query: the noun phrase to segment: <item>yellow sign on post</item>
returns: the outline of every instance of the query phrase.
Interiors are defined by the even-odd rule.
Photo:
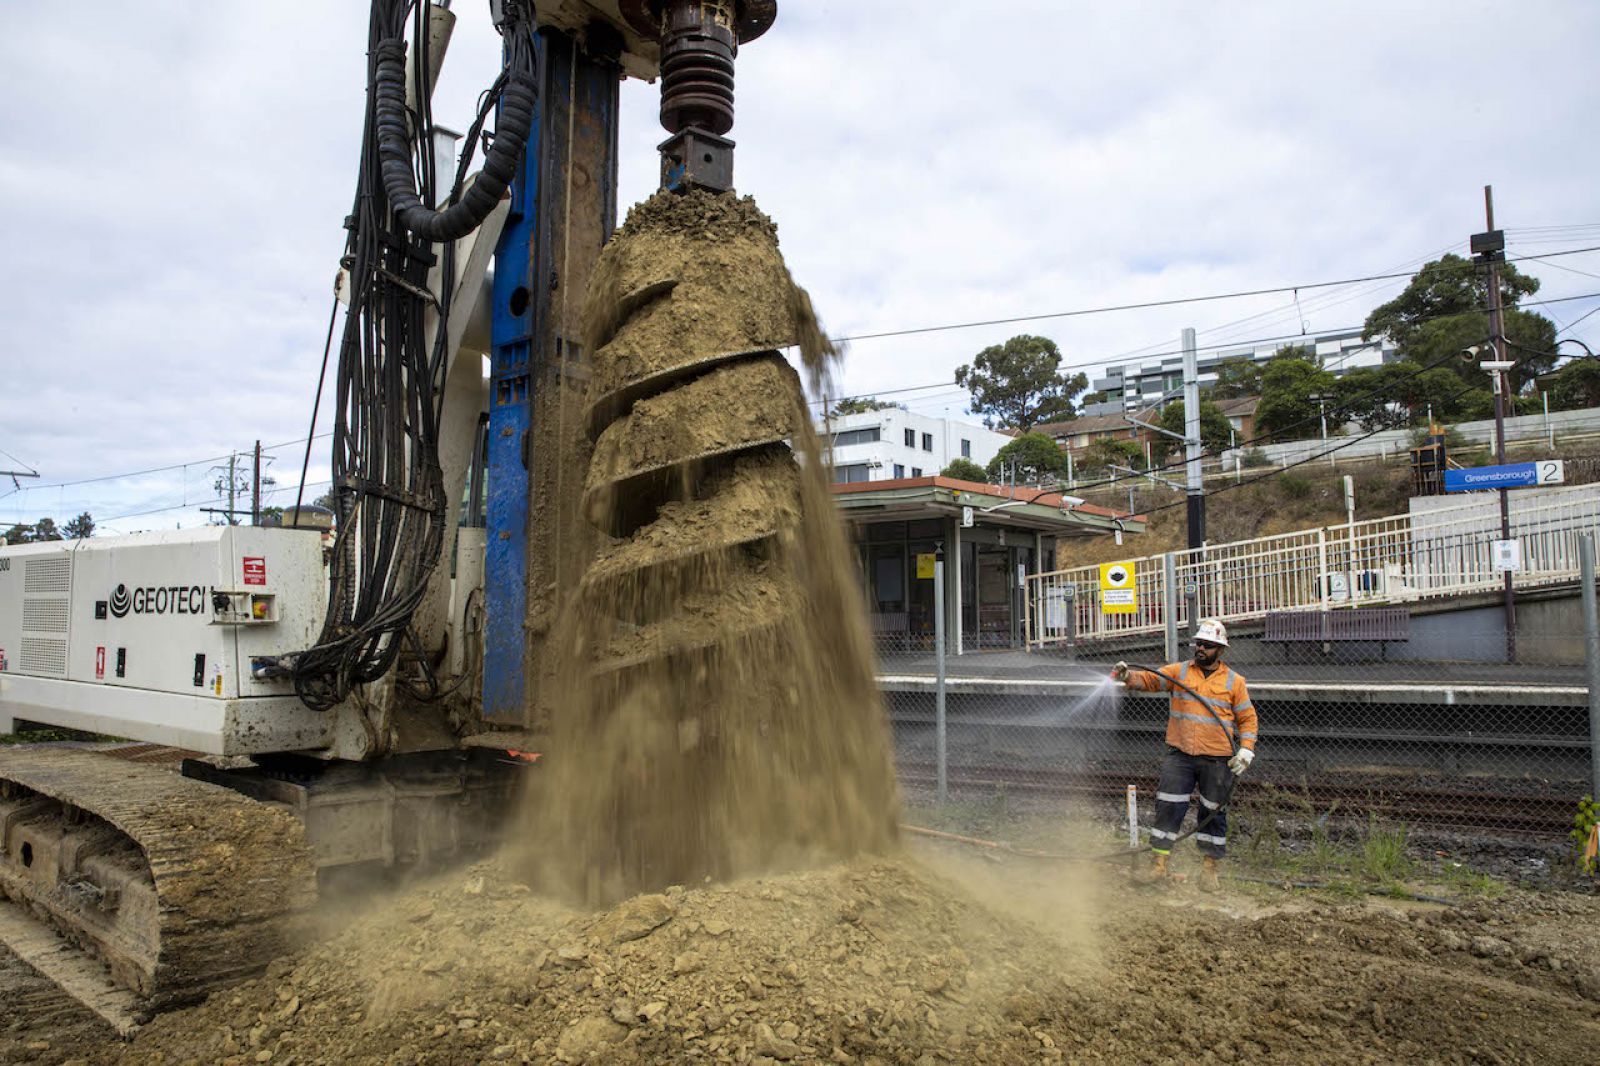
[[[936,554],[932,553],[918,553],[916,557],[917,561],[917,579],[933,579],[935,575]]]
[[[1106,614],[1136,613],[1138,607],[1133,563],[1127,562],[1113,562],[1100,565],[1100,595],[1102,612]]]

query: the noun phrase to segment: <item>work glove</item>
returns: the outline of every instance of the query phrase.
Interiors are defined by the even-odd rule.
[[[1125,661],[1118,661],[1113,667],[1109,676],[1114,680],[1120,682],[1126,682],[1130,671],[1128,665]]]
[[[1242,776],[1249,767],[1255,755],[1251,749],[1240,748],[1228,763],[1229,768],[1235,776]]]

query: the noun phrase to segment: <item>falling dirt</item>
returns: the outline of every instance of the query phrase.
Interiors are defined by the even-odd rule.
[[[875,681],[853,558],[832,504],[799,379],[777,348],[798,342],[813,379],[832,356],[806,297],[788,277],[773,224],[748,197],[657,194],[634,208],[599,260],[584,311],[584,342],[593,359],[587,421],[593,440],[583,512],[603,538],[562,611],[563,655],[552,712],[549,764],[530,794],[530,833],[522,869],[535,886],[569,900],[603,903],[673,885],[793,868],[891,848],[897,807],[885,712]]]
[[[809,377],[821,380],[832,351],[778,252],[775,228],[750,199],[698,193],[660,194],[635,207],[600,257],[585,305],[584,334],[593,367],[586,422],[594,442],[585,480],[584,514],[602,537],[556,622],[563,663],[551,709],[550,757],[538,786],[530,790],[525,872],[532,883],[561,897],[596,905],[674,884],[787,869],[886,850],[894,843],[897,806],[886,718],[877,689],[851,552],[831,501],[799,378],[776,349],[799,342]]]

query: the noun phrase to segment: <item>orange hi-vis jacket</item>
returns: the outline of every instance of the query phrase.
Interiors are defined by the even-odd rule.
[[[1147,691],[1171,691],[1166,743],[1190,755],[1230,756],[1234,753],[1228,737],[1235,733],[1240,747],[1254,749],[1257,737],[1257,717],[1243,677],[1224,665],[1219,665],[1208,676],[1190,661],[1166,665],[1157,673],[1136,670],[1129,673],[1125,683],[1131,688]],[[1210,711],[1186,691],[1164,679],[1176,678],[1202,695],[1210,706]],[[1216,724],[1219,717],[1224,726]]]

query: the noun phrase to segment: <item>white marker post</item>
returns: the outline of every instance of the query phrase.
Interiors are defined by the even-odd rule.
[[[1138,790],[1136,785],[1130,784],[1126,786],[1126,796],[1128,827],[1128,842],[1130,848],[1137,848],[1139,844],[1138,825]]]

